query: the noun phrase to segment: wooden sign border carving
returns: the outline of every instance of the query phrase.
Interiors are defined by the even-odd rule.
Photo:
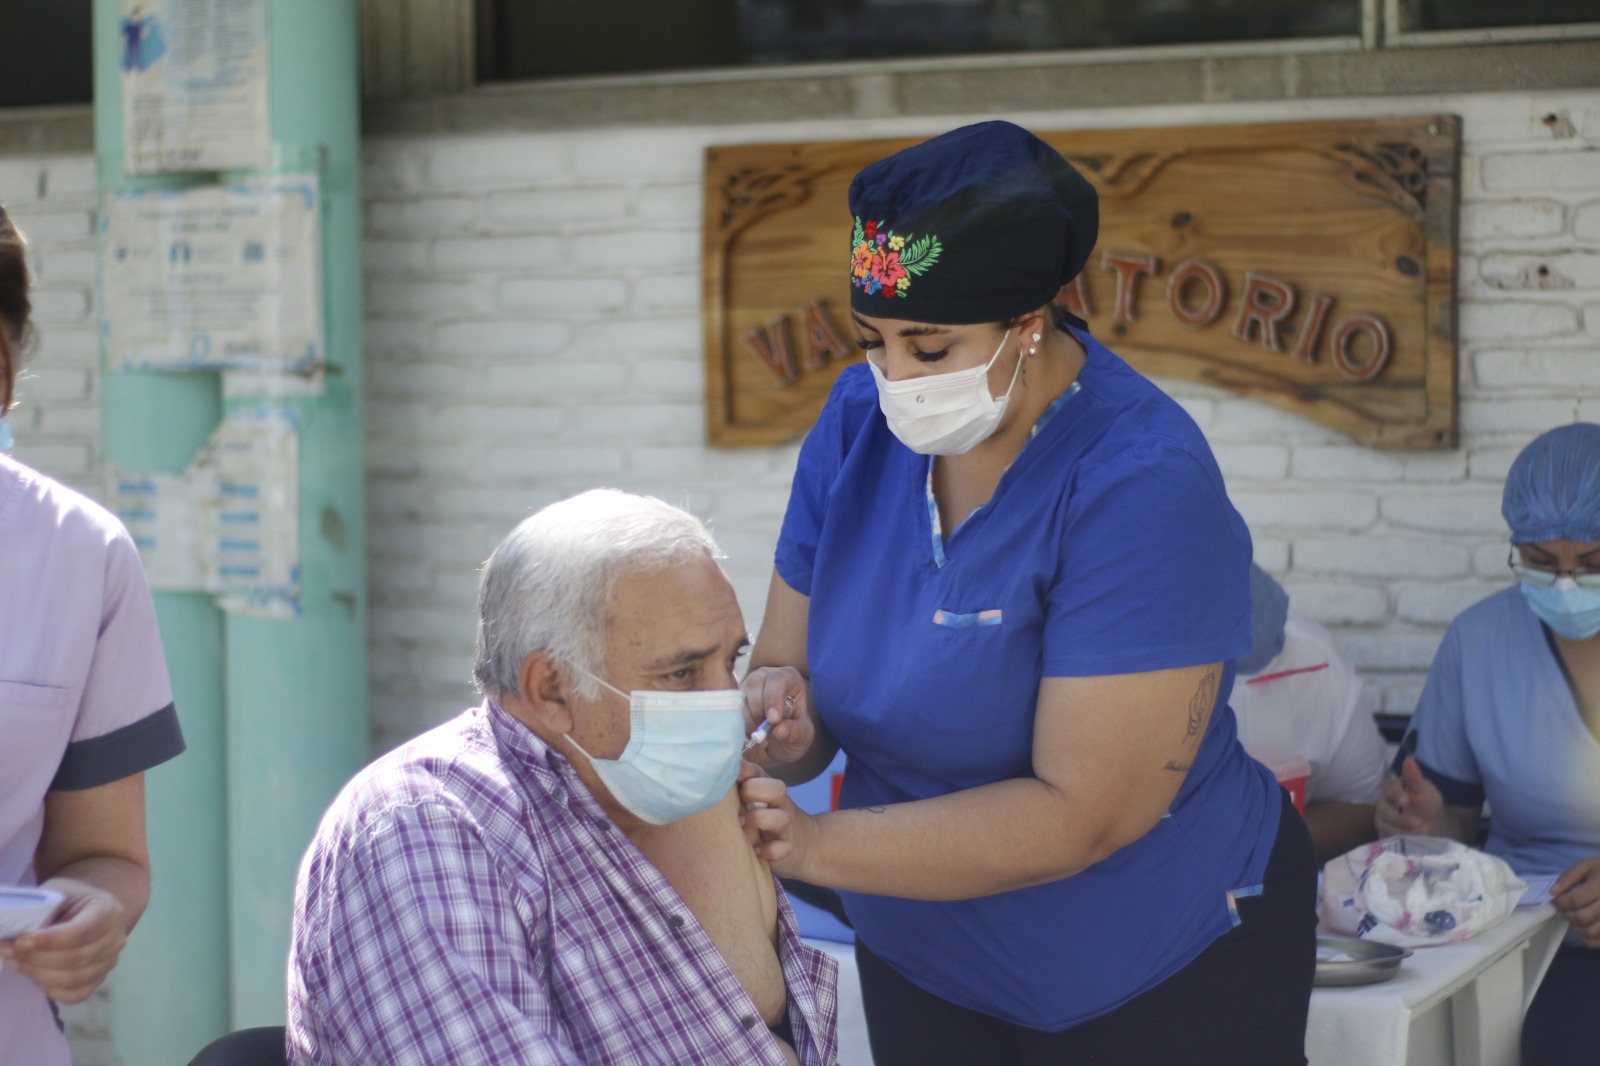
[[[1088,317],[1096,335],[1145,374],[1189,379],[1257,398],[1338,429],[1363,443],[1388,449],[1450,448],[1458,444],[1456,254],[1461,122],[1455,115],[1432,114],[1397,118],[1050,132],[1038,131],[1099,187],[1102,199],[1102,237],[1087,267],[1115,272],[1116,297],[1097,300]],[[1353,308],[1328,313],[1333,298],[1305,291],[1283,332],[1301,326],[1288,359],[1314,360],[1323,348],[1344,382],[1308,384],[1302,368],[1224,359],[1194,346],[1141,344],[1131,294],[1141,275],[1150,291],[1160,282],[1170,314],[1187,326],[1186,313],[1216,321],[1221,309],[1185,305],[1190,293],[1221,299],[1222,285],[1209,282],[1206,263],[1189,260],[1161,264],[1159,258],[1107,242],[1108,220],[1178,158],[1292,151],[1320,156],[1337,168],[1339,181],[1370,199],[1385,202],[1426,240],[1423,255],[1400,254],[1383,267],[1420,280],[1422,336],[1406,341],[1421,344],[1421,377],[1401,384],[1371,379],[1382,370],[1389,338],[1383,321]],[[802,435],[820,410],[821,396],[758,422],[736,420],[732,360],[762,355],[762,345],[790,329],[775,322],[740,339],[730,335],[727,310],[731,248],[756,222],[812,200],[814,183],[827,174],[836,185],[841,177],[920,138],[709,147],[706,151],[702,278],[707,437],[713,447],[771,446]],[[832,309],[803,296],[793,301],[812,360],[798,364],[792,352],[767,353],[775,373],[803,371],[808,392],[827,392],[848,348],[845,224],[821,237],[839,247],[839,291]],[[1288,282],[1246,270],[1228,299],[1237,306],[1233,336],[1271,351],[1284,351],[1271,309]],[[1351,400],[1358,385],[1368,398],[1404,387],[1422,416],[1385,419]]]

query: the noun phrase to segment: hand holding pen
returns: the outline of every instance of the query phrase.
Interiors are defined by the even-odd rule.
[[[1385,784],[1377,806],[1375,820],[1380,836],[1407,835],[1440,835],[1444,800],[1438,788],[1426,777],[1414,755],[1417,734],[1413,729],[1403,740],[1392,769],[1393,775]]]

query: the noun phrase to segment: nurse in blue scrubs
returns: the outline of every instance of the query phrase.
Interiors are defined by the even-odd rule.
[[[787,781],[808,780],[842,747],[849,759],[838,811],[813,817],[791,809],[786,830],[762,848],[780,874],[839,890],[854,929],[876,1066],[1090,1062],[1244,1066],[1300,1065],[1314,961],[1314,860],[1307,832],[1268,770],[1244,755],[1226,701],[1234,657],[1250,651],[1249,538],[1201,432],[1181,408],[1050,302],[1085,264],[1097,235],[1097,192],[1054,149],[1012,123],[988,122],[956,130],[866,167],[850,186],[852,322],[868,361],[845,369],[801,451],[747,687],[750,726],[773,723],[755,756]]]
[[[1379,801],[1376,822],[1380,833],[1434,835],[1476,844],[1485,799],[1493,809],[1484,849],[1529,878],[1556,876],[1552,900],[1570,928],[1524,1020],[1521,1066],[1590,1066],[1600,1059],[1600,840],[1600,424],[1574,423],[1545,432],[1523,449],[1508,471],[1501,511],[1512,531],[1510,565],[1519,582],[1463,611],[1447,631],[1412,719],[1415,750]]]

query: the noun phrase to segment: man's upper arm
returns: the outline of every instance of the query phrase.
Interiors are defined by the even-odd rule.
[[[361,1061],[395,1066],[509,1062],[580,1064],[574,1051],[561,1045],[532,930],[527,929],[516,905],[517,889],[471,825],[443,803],[392,809],[381,826],[348,842],[338,861],[345,868],[324,882],[322,891],[332,893],[325,933],[325,1034]]]

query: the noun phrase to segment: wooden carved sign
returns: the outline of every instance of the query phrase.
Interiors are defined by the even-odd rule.
[[[1099,241],[1081,277],[1062,291],[1061,300],[1088,320],[1094,335],[1147,375],[1185,378],[1256,397],[1383,448],[1438,448],[1457,444],[1456,399],[1455,251],[1460,123],[1455,115],[1393,119],[1039,133],[1095,184],[1101,197]],[[708,437],[714,446],[768,445],[794,439],[811,426],[840,368],[860,358],[849,323],[850,181],[861,167],[913,143],[912,139],[711,147],[706,157],[703,277]]]

